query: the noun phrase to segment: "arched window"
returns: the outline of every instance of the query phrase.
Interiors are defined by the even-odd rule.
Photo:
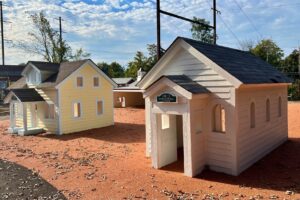
[[[266,121],[269,122],[270,120],[270,101],[271,100],[267,99],[266,104]]]
[[[255,106],[254,102],[252,102],[250,108],[250,126],[251,128],[255,128]]]
[[[282,113],[282,100],[280,96],[278,99],[278,117],[281,117]]]
[[[220,104],[218,104],[214,107],[213,112],[213,131],[218,132],[225,133],[226,131],[226,117],[225,108]]]

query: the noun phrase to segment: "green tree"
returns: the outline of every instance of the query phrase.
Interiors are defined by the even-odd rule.
[[[261,40],[255,47],[250,50],[250,52],[264,60],[270,64],[280,69],[281,63],[282,63],[282,59],[284,55],[283,51],[273,40],[269,39],[263,39],[265,40]]]
[[[148,68],[149,62],[148,58],[144,56],[144,54],[142,52],[138,51],[135,56],[133,61],[129,62],[128,65],[128,66],[125,72],[125,76],[128,77],[137,77],[137,72],[141,67],[144,70]]]
[[[112,62],[111,64],[105,63],[107,62],[102,62],[97,64],[100,69],[107,75],[111,78],[117,78],[124,77],[125,74],[124,69],[120,64],[116,62]]]
[[[70,56],[70,59],[74,61],[76,61],[84,59],[90,57],[90,53],[84,52],[82,48],[80,48],[76,50],[74,54]]]
[[[86,53],[81,49],[77,50],[73,56],[71,47],[67,44],[66,40],[61,40],[57,31],[52,28],[49,22],[45,16],[43,12],[42,12],[31,15],[30,17],[33,23],[34,27],[32,31],[28,33],[32,39],[30,43],[22,43],[15,45],[26,51],[42,56],[44,60],[49,62],[58,63],[65,61],[71,60],[75,60],[83,58],[90,56],[90,54]]]
[[[299,64],[299,50],[293,50],[293,52],[285,58],[282,62],[282,68],[284,72],[298,72]]]
[[[206,19],[196,18],[198,17],[193,17],[193,21],[194,20],[203,24],[205,24],[204,25],[193,23],[191,24],[192,26],[190,30],[192,34],[193,39],[201,41],[205,43],[209,43],[212,44],[214,43],[213,30],[205,25],[209,25],[210,23],[211,22],[204,20]]]

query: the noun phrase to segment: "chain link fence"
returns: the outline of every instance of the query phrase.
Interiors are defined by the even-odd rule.
[[[300,99],[300,74],[297,72],[287,72],[285,73],[292,81],[292,85],[289,86],[288,93],[288,99],[291,101],[299,101]]]

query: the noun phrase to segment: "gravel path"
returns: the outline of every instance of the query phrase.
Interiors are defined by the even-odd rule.
[[[0,159],[0,199],[17,200],[35,200],[33,199],[42,200],[62,200],[66,199],[59,191],[47,182],[40,177],[34,172],[24,167],[17,164]]]

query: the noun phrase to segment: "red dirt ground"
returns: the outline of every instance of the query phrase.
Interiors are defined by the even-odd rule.
[[[114,127],[110,127],[62,136],[47,135],[24,137],[15,136],[4,133],[8,125],[8,120],[0,122],[0,158],[12,161],[34,170],[50,183],[63,192],[68,199],[85,199],[89,200],[98,199],[227,199],[300,199],[300,104],[293,103],[289,105],[289,141],[237,177],[209,171],[205,171],[197,178],[186,177],[175,169],[156,170],[151,168],[151,160],[145,157],[145,142],[144,109],[116,109],[115,114],[116,123]]]

